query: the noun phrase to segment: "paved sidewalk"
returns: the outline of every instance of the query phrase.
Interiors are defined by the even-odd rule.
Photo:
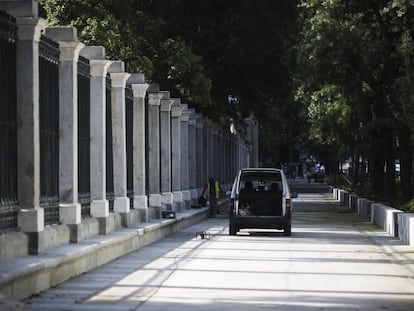
[[[281,232],[250,232],[243,230],[236,236],[228,236],[228,220],[220,217],[203,221],[173,234],[147,247],[122,257],[31,299],[25,300],[25,310],[42,311],[70,310],[85,311],[129,311],[133,310],[150,311],[160,310],[195,311],[227,310],[252,311],[262,310],[305,311],[331,310],[336,311],[374,311],[378,310],[411,311],[414,300],[414,273],[409,271],[414,248],[402,244],[339,204],[320,195],[301,195],[294,204],[293,235],[285,238]],[[201,239],[196,232],[210,232],[210,239]]]
[[[118,229],[106,235],[101,235],[75,243],[49,249],[44,254],[33,256],[27,256],[6,262],[0,263],[0,311],[18,308],[18,304],[12,303],[8,305],[2,297],[17,301],[55,286],[73,277],[81,274],[152,243],[184,228],[199,222],[208,216],[208,208],[188,209],[178,213],[174,219],[155,219],[148,223],[142,223],[131,227]]]

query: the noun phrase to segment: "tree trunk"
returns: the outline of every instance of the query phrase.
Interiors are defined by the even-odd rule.
[[[358,160],[359,162],[359,157],[356,149],[354,147],[352,158],[352,185],[353,187],[357,187],[359,183],[359,177],[358,173],[359,165]]]
[[[412,169],[412,164],[411,145],[410,141],[411,131],[406,125],[402,125],[399,131],[399,138],[400,148],[399,146],[400,154],[399,152],[400,158],[400,167],[401,189],[401,198],[404,200],[408,200],[412,198],[412,185],[411,181]]]
[[[384,156],[384,150],[383,145],[380,139],[375,135],[371,137],[371,141],[368,159],[369,159],[369,165],[368,169],[369,169],[370,180],[373,194],[377,195],[383,193],[384,189],[384,159],[383,154]]]
[[[390,130],[385,133],[384,138],[384,143],[385,167],[386,173],[385,171],[385,176],[384,183],[385,181],[384,189],[384,193],[386,198],[392,200],[396,199],[396,189],[395,166],[395,160],[393,146],[393,138],[392,131]]]

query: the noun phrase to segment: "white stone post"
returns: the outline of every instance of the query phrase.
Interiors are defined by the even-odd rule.
[[[189,143],[188,128],[189,118],[192,112],[188,108],[187,104],[182,104],[183,109],[181,115],[181,157],[180,161],[181,171],[181,188],[183,196],[183,200],[186,208],[191,208],[191,193],[189,189]]]
[[[60,52],[59,69],[59,130],[60,134],[59,139],[59,186],[60,208],[60,221],[64,224],[71,225],[71,242],[78,242],[80,238],[78,229],[81,222],[81,206],[78,202],[78,83],[77,64],[80,50],[85,46],[77,40],[77,35],[76,28],[72,27],[52,27],[46,29],[46,35],[59,43]]]
[[[164,96],[161,100],[160,111],[160,132],[161,136],[160,139],[161,143],[160,148],[161,153],[160,155],[161,159],[160,166],[161,185],[162,199],[162,203],[166,210],[176,210],[173,199],[173,194],[171,190],[171,107],[174,101],[170,97],[169,92],[163,92]]]
[[[107,70],[111,62],[105,59],[105,51],[103,47],[99,46],[89,46],[81,49],[81,55],[89,59],[91,71],[90,86],[90,134],[91,138],[90,147],[90,155],[91,201],[90,207],[92,216],[101,220],[101,226],[100,233],[105,234],[106,232],[105,223],[104,219],[109,216],[109,204],[106,198],[106,80]]]
[[[126,117],[125,113],[126,109],[125,96],[125,90],[126,82],[130,75],[129,73],[125,73],[123,61],[114,61],[107,70],[109,71],[111,80],[111,98],[112,120],[113,157],[114,195],[114,212],[121,214],[122,220],[122,225],[126,227],[128,226],[128,214],[130,211],[130,201],[127,195],[126,140]]]
[[[178,211],[181,211],[183,203],[183,195],[181,191],[181,119],[182,108],[180,99],[174,99],[174,102],[171,108],[171,163],[172,175],[171,179],[172,183],[173,199],[175,205]]]
[[[17,99],[17,179],[18,199],[20,207],[18,218],[18,225],[21,230],[29,235],[29,254],[37,254],[45,250],[45,244],[40,234],[44,229],[44,210],[40,206],[40,162],[39,109],[39,49],[40,33],[45,24],[45,20],[34,17],[16,17],[18,35],[16,60]]]
[[[159,92],[149,93],[148,96],[148,150],[149,184],[148,182],[149,190],[149,207],[162,208],[162,197],[160,193],[160,129],[159,114],[160,102],[164,94],[158,91]]]
[[[133,169],[134,199],[134,209],[144,210],[144,217],[146,222],[148,222],[148,199],[146,195],[146,161],[145,152],[146,148],[145,139],[146,132],[145,111],[145,100],[146,92],[149,86],[149,85],[145,83],[144,74],[133,73],[129,79],[133,92],[133,163],[134,171]]]

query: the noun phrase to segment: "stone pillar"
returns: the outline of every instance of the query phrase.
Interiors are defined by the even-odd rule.
[[[44,210],[40,206],[40,157],[39,114],[39,49],[40,33],[45,24],[45,20],[34,17],[17,17],[16,19],[18,34],[16,62],[17,66],[16,78],[17,82],[17,177],[18,200],[20,206],[18,218],[18,225],[22,232],[27,233],[29,238],[29,254],[37,254],[45,250],[45,245],[42,236],[44,229]]]
[[[185,104],[182,105],[183,109],[181,115],[181,157],[180,161],[181,169],[181,188],[183,196],[183,200],[186,208],[191,208],[191,193],[189,189],[189,143],[188,128],[189,118],[192,112],[187,108],[189,107]]]
[[[106,223],[106,219],[109,215],[109,204],[106,198],[106,80],[107,70],[111,62],[105,59],[105,49],[100,46],[89,46],[81,49],[81,55],[89,59],[91,71],[90,86],[90,134],[91,138],[90,147],[90,156],[91,160],[90,167],[91,189],[91,201],[90,208],[92,216],[97,218],[100,222],[100,234],[107,234]]]
[[[213,137],[214,139],[213,130],[214,130],[213,123],[210,119],[208,125],[209,129],[208,134],[208,145],[207,143],[208,149],[207,153],[208,155],[208,164],[209,162],[208,178],[215,176],[214,175],[214,165],[215,167],[214,159],[213,154],[214,156],[214,142]]]
[[[222,183],[224,183],[225,179],[225,160],[226,158],[225,149],[224,134],[222,126],[219,126],[218,134],[219,140],[219,147],[220,149],[218,162],[219,168],[219,181]]]
[[[160,143],[160,169],[162,200],[162,204],[164,209],[169,210],[176,210],[173,199],[173,194],[171,190],[171,107],[174,101],[170,97],[170,92],[163,92],[164,96],[161,100],[160,111]]]
[[[173,98],[174,102],[171,108],[171,167],[172,171],[171,178],[172,185],[171,186],[173,193],[173,200],[176,207],[177,211],[181,211],[182,207],[183,199],[183,195],[181,191],[181,119],[182,108],[180,99],[174,99]]]
[[[126,82],[130,75],[129,73],[125,73],[123,61],[114,61],[107,70],[109,71],[111,80],[111,98],[112,120],[113,157],[114,191],[114,212],[121,214],[122,225],[126,227],[128,226],[128,215],[130,211],[130,201],[127,195],[126,143],[126,117],[125,112],[126,108],[125,97],[125,90]]]
[[[234,177],[237,174],[238,170],[236,158],[237,154],[236,147],[237,149],[236,140],[236,135],[232,135],[231,137],[232,147],[232,170]]]
[[[250,117],[245,119],[245,120],[247,124],[247,140],[250,146],[249,153],[250,157],[250,161],[249,166],[252,167],[258,167],[259,165],[259,156],[258,147],[259,143],[258,134],[258,123],[254,117],[255,116],[250,116]]]
[[[145,150],[146,146],[145,139],[146,133],[145,110],[145,100],[146,92],[149,86],[148,84],[144,83],[144,74],[132,74],[129,79],[133,92],[133,163],[134,171],[133,169],[134,199],[134,208],[144,211],[144,217],[146,222],[148,222],[148,200],[146,194],[146,163]]]
[[[203,188],[207,182],[209,177],[208,170],[209,165],[208,160],[208,147],[207,143],[208,131],[208,119],[207,117],[203,117],[202,124],[202,143],[203,147],[202,158],[203,164],[201,176],[201,182],[200,187]]]
[[[232,181],[231,160],[231,143],[230,139],[231,139],[230,135],[232,135],[228,132],[227,131],[226,138],[226,181],[225,181],[229,186]]]
[[[196,132],[196,125],[198,117],[196,113],[195,114],[195,109],[189,109],[191,113],[188,124],[188,162],[189,170],[189,187],[191,194],[191,199],[192,203],[197,203],[198,191],[197,192],[196,175],[197,175],[196,168],[197,159]]]
[[[219,150],[219,146],[218,133],[217,127],[214,123],[212,126],[212,130],[211,149],[212,169],[212,176],[217,179],[218,179],[219,171],[219,162],[218,164],[219,158],[218,154]]]
[[[249,157],[248,150],[243,141],[239,136],[238,138],[237,144],[238,146],[238,163],[239,169],[249,167]]]
[[[203,175],[205,164],[204,154],[203,133],[203,125],[204,121],[202,116],[201,114],[197,114],[197,119],[195,128],[196,132],[196,187],[198,192],[197,197],[201,194],[204,184],[207,180]]]
[[[46,35],[59,43],[60,52],[59,69],[59,129],[60,133],[59,142],[59,186],[60,208],[60,219],[61,223],[70,225],[71,233],[70,239],[72,243],[80,240],[79,224],[81,223],[81,206],[78,202],[78,83],[77,64],[80,51],[84,45],[77,41],[77,35],[76,28],[72,27],[54,27],[46,29]]]
[[[149,177],[148,175],[149,183],[148,182],[149,190],[149,207],[162,208],[162,197],[160,193],[160,121],[159,114],[160,102],[164,94],[161,92],[148,93],[148,157]]]

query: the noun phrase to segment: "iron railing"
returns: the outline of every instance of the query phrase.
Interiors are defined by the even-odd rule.
[[[40,205],[45,209],[45,224],[54,224],[59,223],[59,44],[42,35],[39,44],[39,98],[40,128]]]
[[[90,216],[90,204],[91,200],[90,189],[90,67],[88,59],[80,56],[78,62],[78,200],[81,205],[81,213],[82,217],[86,217]]]
[[[130,208],[133,208],[134,204],[134,198],[133,175],[133,93],[132,89],[131,84],[127,83],[125,91],[125,98],[126,110],[125,108],[126,116],[126,150],[127,172],[127,195],[130,199]]]
[[[0,11],[0,233],[4,233],[17,229],[18,210],[17,189],[17,136],[16,113],[16,28],[15,19],[3,11]]]

